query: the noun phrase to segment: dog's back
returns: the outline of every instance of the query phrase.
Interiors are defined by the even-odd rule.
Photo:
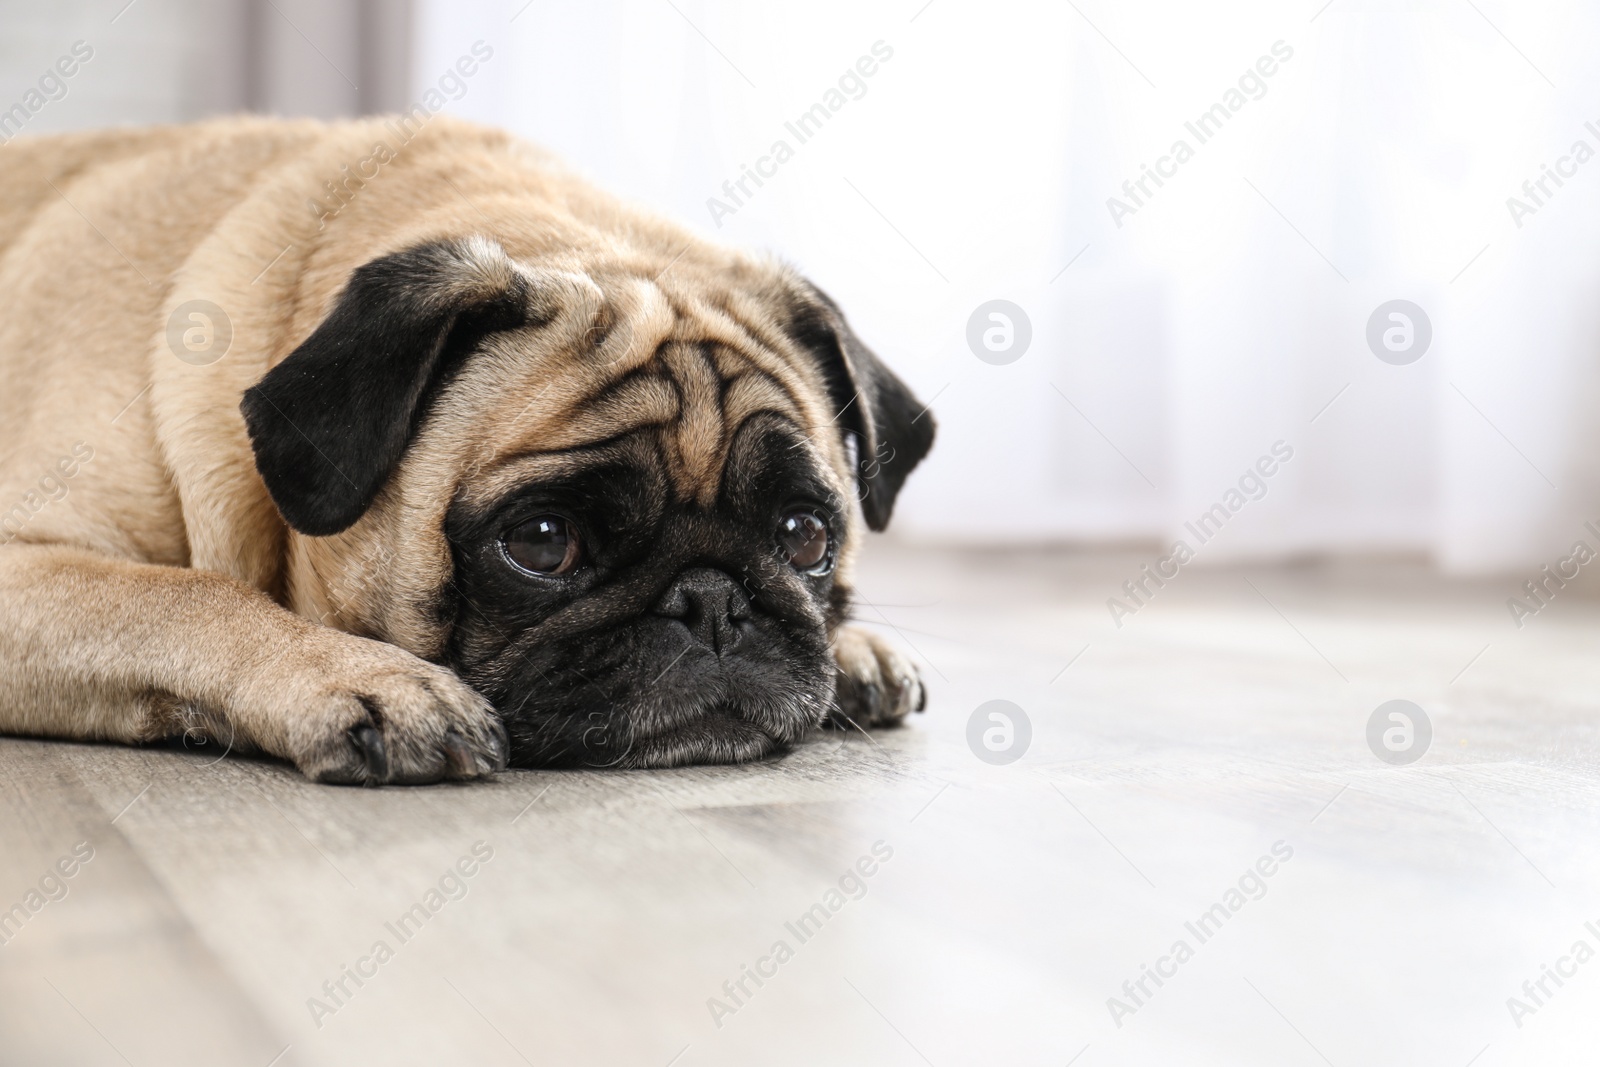
[[[149,398],[151,349],[162,329],[162,310],[176,273],[223,216],[245,199],[264,172],[327,134],[318,124],[232,120],[198,125],[16,139],[0,150],[0,261],[0,291],[6,294],[7,312],[0,325],[0,502],[0,541],[68,540],[124,556],[164,563],[187,563],[180,507],[157,441]],[[77,447],[77,462],[60,465]]]
[[[128,558],[179,565],[197,562],[193,507],[184,477],[197,470],[249,462],[237,408],[239,397],[325,310],[313,304],[334,294],[355,261],[421,215],[417,207],[457,195],[415,171],[447,173],[429,159],[460,160],[461,168],[500,172],[502,183],[539,170],[543,157],[503,133],[440,117],[415,130],[396,118],[339,123],[234,118],[191,125],[14,139],[0,155],[0,287],[8,306],[0,325],[0,542],[67,541]],[[269,560],[235,560],[237,545],[198,561],[265,587]],[[79,443],[94,454],[63,485],[38,486]],[[224,363],[183,349],[187,338],[215,339],[215,329],[232,335]],[[210,420],[209,455],[185,455],[184,422]],[[197,283],[221,317],[183,308]],[[260,489],[247,468],[219,479],[238,490]],[[222,423],[238,446],[236,455],[213,454]],[[182,419],[162,415],[166,396]],[[271,521],[263,495],[253,509]]]

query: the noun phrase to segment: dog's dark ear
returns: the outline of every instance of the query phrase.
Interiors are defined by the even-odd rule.
[[[370,262],[355,270],[332,312],[309,338],[244,394],[241,405],[261,477],[283,518],[299,532],[323,537],[346,529],[368,509],[400,458],[438,388],[488,332],[524,325],[532,316],[529,283],[497,244],[481,237],[426,244]]]
[[[936,427],[931,413],[852,331],[835,303],[824,293],[802,280],[801,293],[792,303],[790,331],[800,345],[816,355],[826,379],[842,431],[855,435],[858,491],[865,519],[872,530],[881,531],[887,527],[897,495],[908,475],[932,447]]]

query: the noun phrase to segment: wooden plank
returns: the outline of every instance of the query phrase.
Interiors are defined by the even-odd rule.
[[[5,1062],[23,1064],[267,1064],[285,1048],[201,939],[159,879],[117,826],[128,814],[101,805],[80,780],[78,768],[94,773],[105,753],[96,747],[5,739],[0,748],[0,909],[21,905],[0,928],[0,1047]],[[130,792],[125,799],[135,806],[145,798]],[[285,1054],[276,1064],[287,1067],[297,1061]]]

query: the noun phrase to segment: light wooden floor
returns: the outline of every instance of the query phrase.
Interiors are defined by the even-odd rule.
[[[312,787],[281,766],[195,754],[0,740],[0,909],[21,901],[81,841],[94,853],[0,949],[0,1063],[33,1065],[668,1064],[1072,1064],[1473,1065],[1594,1063],[1600,1056],[1600,960],[1578,965],[1517,1027],[1506,1001],[1582,942],[1600,951],[1600,606],[1572,595],[1516,630],[1503,604],[1520,581],[1450,584],[1406,563],[1186,573],[1117,630],[1103,605],[1142,560],[1136,555],[911,550],[877,543],[868,555],[861,614],[915,649],[927,666],[934,700],[907,730],[820,738],[780,761],[753,766],[636,773],[509,773],[480,786],[369,791]],[[1392,697],[1417,701],[1433,719],[1432,750],[1410,767],[1381,763],[1364,741],[1369,714]],[[980,703],[1000,697],[1025,709],[1034,736],[1020,762],[991,767],[967,748],[967,718]],[[1204,944],[1188,928],[1278,844],[1292,853]],[[383,941],[390,954],[336,1000],[322,989]],[[1183,940],[1193,952],[1158,985],[1123,992]],[[819,902],[828,918],[804,938],[788,926]],[[872,875],[827,895],[876,846]],[[391,926],[416,903],[427,917],[402,940]],[[1111,996],[1137,1010],[1113,1019]]]

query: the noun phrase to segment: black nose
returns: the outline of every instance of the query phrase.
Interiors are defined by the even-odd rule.
[[[656,614],[681,621],[696,641],[721,655],[734,647],[750,624],[752,612],[749,597],[735,580],[721,570],[700,567],[688,569],[681,573],[653,609]]]

